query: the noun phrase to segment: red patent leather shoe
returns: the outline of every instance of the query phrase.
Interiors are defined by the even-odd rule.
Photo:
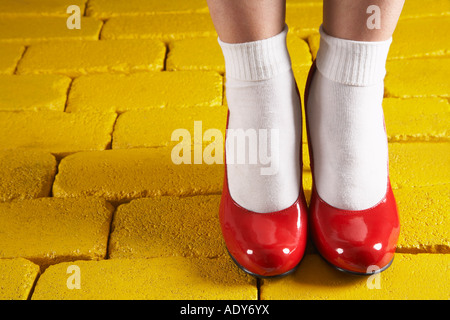
[[[312,238],[317,249],[323,258],[339,270],[364,275],[380,272],[388,268],[393,260],[399,234],[400,226],[396,204],[389,178],[386,195],[379,203],[368,209],[358,211],[338,209],[330,205],[320,198],[314,185],[313,152],[309,133],[308,118],[306,117],[308,139],[313,186],[309,210],[310,227]],[[305,112],[307,107],[309,87],[316,69],[314,62],[307,79],[305,94]]]
[[[226,246],[231,257],[240,268],[251,275],[264,278],[286,275],[294,271],[300,262],[304,254],[307,238],[307,207],[303,189],[300,190],[298,198],[290,207],[276,212],[266,213],[258,213],[250,211],[242,207],[233,200],[229,192],[227,180],[227,171],[225,166],[224,182],[219,214],[221,229]]]

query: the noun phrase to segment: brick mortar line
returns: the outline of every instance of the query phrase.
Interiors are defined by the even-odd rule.
[[[59,159],[53,154],[51,155],[55,158],[56,162],[55,174],[52,181],[50,191],[49,197],[54,197],[53,192],[53,187],[57,174],[58,176],[59,170],[59,166],[61,162],[64,157],[63,157]]]
[[[31,300],[31,299],[33,295],[39,279],[42,274],[41,270],[40,269],[30,289],[30,291],[28,295],[26,300]],[[31,260],[26,259],[29,261]]]
[[[106,201],[112,205],[113,205],[114,209],[114,211],[112,212],[110,224],[109,226],[108,237],[106,245],[106,250],[104,259],[101,260],[110,260],[109,251],[110,253],[110,245],[111,237],[113,230],[112,231],[113,227],[114,219],[115,219],[117,210],[119,205],[115,206],[106,200],[104,201]]]
[[[166,49],[165,54],[164,60],[163,63],[163,68],[161,72],[164,71],[168,71],[167,68],[167,64],[168,56],[170,51],[170,47],[169,43],[165,43],[163,42],[165,46]]]
[[[424,249],[418,248],[398,248],[396,249],[396,253],[403,254],[434,254],[432,255],[439,254],[450,254],[450,247],[446,245],[426,245]]]
[[[99,20],[103,22],[102,23],[101,27],[99,31],[98,38],[97,40],[102,41],[101,38],[104,27],[109,18],[105,19],[101,19]]]
[[[30,46],[25,46],[25,47],[19,59],[16,64],[13,74],[13,75],[17,75],[18,67],[20,63],[23,59],[29,47]]]
[[[86,12],[87,14],[87,9],[90,2],[90,0],[86,0],[85,3],[83,15],[85,17],[87,17]]]
[[[259,278],[257,278],[256,281],[257,297],[257,301],[261,301],[262,300],[261,297],[261,289],[263,284],[263,280]]]
[[[115,131],[117,122],[119,117],[121,114],[117,112],[116,113],[116,117],[114,122],[112,126],[112,129],[110,133],[110,141],[108,146],[104,149],[107,150],[113,150],[112,145],[113,147],[113,135]],[[116,148],[115,150],[117,150]]]
[[[75,79],[76,78],[71,78],[71,82],[70,82],[66,92],[66,99],[63,112],[67,112],[66,111],[68,105],[69,97],[72,86]]]

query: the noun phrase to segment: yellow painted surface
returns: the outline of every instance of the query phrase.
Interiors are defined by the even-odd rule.
[[[40,17],[36,16],[6,17],[0,17],[0,43],[5,42],[18,43],[26,45],[42,41],[53,40],[94,40],[98,39],[100,30],[102,25],[102,21],[88,17],[81,17],[80,29],[67,29],[67,19],[69,15],[66,17]]]
[[[450,95],[450,83],[448,80],[448,75],[450,72],[450,58],[431,58],[429,59],[411,59],[388,61],[386,66],[387,72],[385,80],[385,95],[389,97],[409,98],[416,97],[427,97],[431,96],[448,98]]]
[[[296,8],[300,7],[301,8],[307,6],[322,6],[323,2],[323,0],[286,0],[286,4],[287,8]]]
[[[212,195],[210,196],[176,197],[168,196],[133,200],[129,203],[121,205],[115,213],[109,245],[109,258],[149,258],[175,256],[196,257],[200,256],[211,258],[222,256],[228,256],[223,242],[218,217],[218,213],[220,201],[220,195]]]
[[[450,28],[450,16],[446,17],[433,17],[418,19],[399,20],[393,36],[393,41],[390,48],[388,59],[395,59],[440,56],[450,56],[450,37],[448,37],[448,31]]]
[[[78,198],[62,199],[52,197],[18,201],[9,203],[0,203],[0,241],[2,245],[0,249],[0,258],[9,258],[22,257],[30,260],[44,268],[49,265],[65,261],[71,261],[79,259],[103,259],[106,254],[108,237],[113,207],[102,199]]]
[[[208,12],[208,9],[206,1],[200,0],[172,0],[168,1],[152,0],[135,0],[121,1],[99,0],[93,0],[88,2],[88,6],[86,11],[87,15],[102,18],[106,18],[125,15],[128,16],[133,16],[150,15],[162,13],[166,14],[169,13],[179,13]]]
[[[176,71],[183,70],[214,70],[223,74],[225,71],[225,65],[221,49],[216,37],[209,37],[205,38],[199,38],[174,41],[170,42],[169,47],[169,51],[166,66],[168,70]],[[287,39],[287,45],[291,56],[293,68],[304,66],[309,66],[312,62],[309,48],[306,42],[289,32]]]
[[[323,10],[322,6],[316,6],[307,6],[295,7],[289,8],[286,12],[286,22],[292,32],[297,35],[304,39],[306,39],[310,34],[317,33],[320,25],[322,24],[323,18]]]
[[[0,17],[7,16],[21,16],[19,17],[28,16],[61,16],[68,17],[67,9],[71,5],[75,5],[79,7],[81,14],[83,14],[86,0],[48,0],[28,1],[6,0],[2,0],[0,3]]]
[[[221,194],[224,168],[219,164],[207,164],[200,158],[201,164],[194,164],[195,158],[194,150],[187,158],[192,164],[175,164],[171,158],[172,148],[168,147],[161,148],[132,149],[80,152],[64,158],[59,165],[59,170],[53,185],[53,195],[57,197],[68,197],[89,195],[102,197],[112,201],[121,201],[144,197],[167,195],[182,196],[204,194]],[[177,152],[173,158],[179,160]]]
[[[15,70],[19,60],[22,56],[22,55],[26,47],[16,44],[8,44],[0,43],[0,74],[13,74]]]
[[[64,263],[48,268],[40,278],[35,289],[32,299],[83,300],[117,300],[144,300],[194,300],[198,299],[253,300],[257,298],[256,280],[238,269],[228,258],[218,258],[214,259],[172,257],[168,258],[140,259],[115,259],[100,261],[79,261]],[[69,276],[66,272],[70,265],[79,266],[80,282],[80,289],[67,289],[67,281]]]
[[[222,104],[222,77],[216,72],[190,72],[159,72],[137,73],[129,75],[109,75],[111,74],[86,76],[75,79],[70,92],[66,112],[85,111],[97,111],[104,112],[111,111],[120,113],[129,110],[158,108],[165,107],[218,106]]]
[[[448,169],[450,165],[450,142],[442,142],[436,143],[420,142],[412,143],[389,143],[389,164],[391,181],[393,188],[428,186],[443,184],[448,184],[450,181],[450,172]]]
[[[222,52],[217,40],[217,37],[207,37],[205,38],[199,38],[171,41],[169,44],[169,51],[166,65],[168,70],[172,71],[187,70],[212,70],[217,71],[223,74],[225,71],[225,67]]]
[[[293,31],[288,33],[287,40],[287,45],[289,53],[291,57],[292,69],[301,68],[305,66],[309,67],[312,63],[312,59],[308,43],[304,40],[295,35]]]
[[[65,105],[67,98],[67,91],[71,82],[70,78],[58,75],[25,75],[21,76],[13,75],[0,75],[0,111],[18,111],[25,110],[34,111],[47,110],[64,111]]]
[[[320,46],[320,35],[317,31],[317,33],[310,34],[307,39],[311,52],[311,53],[313,60],[315,60],[317,55],[318,50]]]
[[[450,255],[434,254],[396,254],[392,265],[386,270],[377,276],[367,277],[345,274],[334,269],[317,255],[307,255],[295,273],[282,279],[270,280],[264,280],[261,289],[261,299],[268,300],[272,299],[291,300],[320,300],[324,299],[353,300],[403,300],[407,299],[432,300],[446,300],[450,298],[448,289],[450,284],[449,269]]]
[[[402,19],[420,18],[434,16],[432,17],[449,16],[450,14],[450,2],[447,0],[438,0],[428,1],[425,6],[423,0],[409,0],[405,2],[399,19]]]
[[[206,145],[215,142],[214,138],[210,139],[205,133],[208,129],[213,129],[218,136],[220,145],[225,137],[225,129],[228,109],[222,106],[212,107],[194,107],[184,108],[162,108],[150,110],[136,110],[128,111],[120,115],[116,122],[113,135],[113,149],[148,147],[173,146],[184,140],[177,132],[182,130],[187,132],[186,137],[190,136],[191,140],[186,142]]]
[[[61,41],[38,44],[30,46],[26,52],[18,67],[18,74],[62,74],[73,78],[82,75],[93,73],[128,73],[138,71],[161,71],[164,66],[165,53],[166,49],[162,42],[155,40],[119,40],[117,41]]]
[[[39,267],[31,262],[21,258],[16,259],[0,259],[0,300],[24,300],[28,299],[36,279],[39,274]]]
[[[409,253],[420,252],[427,252],[450,253],[450,222],[447,215],[450,210],[449,200],[450,192],[450,183],[445,184],[424,187],[402,188],[394,191],[399,210],[401,225],[401,230],[398,247],[398,251]],[[419,227],[423,224],[423,228]]]
[[[2,112],[0,119],[0,150],[17,148],[36,149],[47,151],[59,157],[75,152],[86,150],[102,150],[108,147],[111,141],[111,134],[116,115],[115,113],[93,113],[86,112],[74,114],[52,111],[43,111],[37,112],[32,111],[28,112]]]
[[[0,299],[27,299],[33,293],[34,299],[257,299],[257,281],[240,271],[226,254],[217,219],[224,169],[223,164],[207,165],[209,141],[193,140],[195,120],[202,120],[201,136],[215,127],[223,136],[227,106],[224,89],[224,62],[205,0],[88,0],[38,0],[29,1],[1,0],[0,5],[0,179]],[[385,86],[384,110],[389,143],[390,175],[400,213],[401,231],[395,263],[379,276],[381,289],[368,289],[366,277],[354,277],[337,272],[315,255],[307,255],[295,274],[282,279],[261,281],[261,299],[449,299],[448,271],[450,249],[448,213],[450,150],[449,132],[450,54],[450,0],[407,0],[395,32],[388,59]],[[302,103],[307,74],[320,44],[318,29],[322,21],[322,0],[287,0],[288,45]],[[179,150],[171,158],[171,151],[179,143],[170,139],[176,129],[186,129],[188,145],[194,148],[185,154],[191,162],[202,159],[202,164],[173,164]],[[303,117],[303,185],[309,201],[312,182],[306,136],[305,118]],[[81,30],[68,30],[66,6],[79,5],[82,13]],[[74,265],[81,267],[81,289],[69,290],[67,268]],[[20,257],[28,257],[45,271],[34,288],[40,267]],[[97,196],[118,206],[117,211],[104,200],[85,196]],[[316,252],[309,242],[307,253]],[[219,143],[215,151],[224,149]]]
[[[55,158],[50,154],[46,152],[34,150],[26,150],[14,149],[12,150],[0,151],[0,202],[14,200],[29,199],[33,198],[50,196],[50,193],[56,171],[57,165]]]
[[[447,100],[440,98],[431,98],[400,99],[394,98],[385,98],[383,102],[383,106],[388,136],[389,142],[414,141],[446,141],[450,140],[450,133],[449,129],[450,117],[450,106]]]
[[[162,40],[166,42],[174,40],[197,37],[216,37],[217,35],[209,13],[183,13],[181,14],[162,14],[146,16],[133,16],[113,17],[106,22],[102,30],[101,39],[131,39],[129,38],[146,39],[150,38]]]

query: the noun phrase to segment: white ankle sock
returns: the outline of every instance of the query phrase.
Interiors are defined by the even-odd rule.
[[[311,84],[308,101],[308,120],[314,159],[315,186],[320,197],[330,205],[340,209],[351,210],[364,210],[377,204],[386,194],[388,169],[388,149],[384,123],[382,104],[384,86],[385,66],[391,40],[379,42],[363,42],[340,39],[328,35],[320,28],[321,39],[316,61],[317,69]]]
[[[219,41],[225,58],[226,76],[226,91],[229,113],[229,118],[226,145],[227,177],[230,194],[234,201],[241,206],[254,212],[265,213],[282,210],[292,205],[298,199],[301,182],[300,153],[301,133],[301,108],[286,43],[287,27],[280,34],[267,39],[246,43],[230,44]],[[238,140],[244,131],[248,134],[244,148],[238,148]],[[244,164],[237,159],[245,154]],[[250,159],[249,155],[256,156],[256,163]],[[249,143],[250,134],[255,140]]]

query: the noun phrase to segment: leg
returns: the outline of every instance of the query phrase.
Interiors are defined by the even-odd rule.
[[[226,156],[229,189],[232,197],[238,204],[249,210],[261,213],[272,212],[287,208],[297,200],[301,183],[300,176],[301,172],[299,158],[301,139],[301,108],[286,43],[287,28],[285,24],[285,0],[208,0],[209,9],[219,36],[219,43],[224,54],[226,71],[226,95],[229,112],[228,130]],[[250,153],[261,147],[260,132],[264,129],[268,135],[263,137],[271,148],[272,131],[278,134],[276,147],[278,152],[271,150],[267,153],[272,156],[271,164],[276,165],[276,170],[267,170],[270,165],[262,163],[261,150],[257,150],[257,163],[250,163]],[[237,134],[242,132],[246,135],[244,148],[239,148],[239,141],[245,140]],[[245,152],[245,163],[238,163],[241,152]],[[227,150],[234,143],[233,150]],[[252,142],[248,135],[255,137]]]
[[[285,25],[285,0],[249,0],[245,1],[239,0],[207,0],[211,17],[220,39],[227,43],[240,43],[264,39],[268,38],[280,33],[283,29]]]
[[[385,270],[392,263],[399,233],[399,220],[395,200],[389,180],[388,161],[388,146],[384,124],[383,107],[385,65],[394,30],[404,0],[375,0],[371,1],[327,0],[324,5],[324,23],[320,30],[320,46],[316,60],[317,69],[311,82],[306,110],[313,158],[314,187],[310,204],[311,232],[318,250],[325,259],[340,270],[366,275]],[[380,21],[366,20],[372,18]]]
[[[311,130],[311,139],[314,151],[314,163],[315,183],[319,196],[326,202],[339,209],[354,210],[368,209],[378,203],[386,193],[388,181],[387,163],[388,159],[387,142],[384,124],[382,104],[384,89],[385,66],[393,32],[403,5],[404,0],[362,0],[358,1],[348,0],[324,0],[324,21],[321,31],[321,42],[316,61],[318,70],[311,85],[308,103],[308,118]],[[380,8],[381,29],[368,29],[367,20],[372,14],[367,12],[368,6],[375,4]]]
[[[301,190],[301,107],[286,42],[287,28],[284,21],[285,9],[285,0],[208,0],[211,15],[219,36],[219,42],[225,59],[226,96],[229,114],[226,135],[226,175],[219,213],[223,236],[229,253],[240,267],[253,275],[266,276],[282,275],[291,272],[302,258],[306,243],[306,202]]]

